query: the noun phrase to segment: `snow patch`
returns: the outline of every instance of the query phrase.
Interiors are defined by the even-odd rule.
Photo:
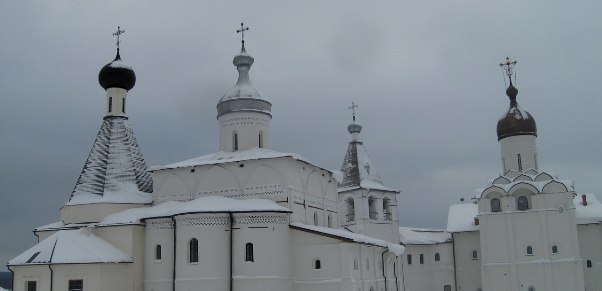
[[[421,228],[399,227],[400,237],[401,243],[405,245],[409,244],[414,245],[428,245],[444,243],[448,243],[452,241],[452,238],[450,233],[444,230],[429,229]]]
[[[602,204],[597,200],[596,196],[590,193],[585,194],[586,195],[587,205],[583,207],[581,194],[574,197],[573,202],[576,208],[575,212],[577,224],[583,224],[602,223]]]
[[[474,219],[478,214],[478,205],[471,203],[467,203],[463,204],[455,204],[449,207],[447,231],[451,233],[458,232],[479,231],[479,226],[475,225]]]

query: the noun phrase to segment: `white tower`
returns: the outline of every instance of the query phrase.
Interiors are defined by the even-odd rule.
[[[255,147],[262,148],[269,148],[270,133],[269,133],[271,118],[271,104],[252,84],[249,77],[249,71],[255,59],[247,53],[244,44],[244,31],[249,29],[241,24],[241,29],[236,32],[241,32],[243,38],[241,51],[233,58],[233,63],[237,68],[239,75],[237,83],[233,88],[226,92],[217,104],[218,118],[220,126],[220,151],[234,151],[251,149]]]
[[[519,108],[516,99],[518,91],[511,82],[506,92],[510,99],[510,109],[497,124],[497,132],[501,147],[504,172],[478,195],[478,219],[480,225],[481,266],[483,290],[493,291],[520,290],[530,291],[541,290],[584,290],[583,269],[580,256],[573,199],[575,192],[571,182],[562,180],[548,173],[538,171],[536,161],[536,131],[535,122],[529,113]],[[507,76],[511,79],[514,63],[508,59],[502,65],[506,71]]]
[[[400,192],[384,186],[376,170],[360,137],[362,126],[356,122],[355,113],[356,104],[352,102],[353,122],[348,126],[348,130],[352,137],[347,150],[341,169],[343,173],[343,180],[339,186],[339,219],[341,227],[348,229],[353,232],[389,241],[395,243],[399,243],[399,224],[397,214],[397,206],[396,195]]]

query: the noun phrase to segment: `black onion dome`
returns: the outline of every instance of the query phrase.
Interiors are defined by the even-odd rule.
[[[136,81],[136,77],[135,73],[131,67],[121,60],[119,50],[114,60],[110,63],[106,65],[100,70],[98,78],[101,86],[106,90],[106,89],[115,87],[124,89],[128,91],[134,87]]]
[[[516,98],[518,91],[511,82],[506,92],[511,101],[509,110],[501,117],[497,124],[497,131],[498,141],[507,137],[522,135],[530,135],[537,136],[536,122],[529,112],[520,108],[516,100]]]

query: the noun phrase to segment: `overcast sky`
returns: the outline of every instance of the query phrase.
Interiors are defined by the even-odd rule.
[[[67,201],[104,117],[105,93],[96,80],[100,68],[115,57],[115,40],[111,35],[119,24],[124,30],[120,56],[136,70],[137,84],[128,94],[128,115],[148,165],[167,164],[218,151],[217,100],[236,82],[237,74],[231,60],[240,48],[240,36],[235,33],[242,20],[251,28],[246,35],[247,51],[256,58],[250,74],[255,86],[273,101],[272,149],[298,153],[322,167],[339,170],[350,138],[345,128],[352,119],[348,108],[353,100],[358,104],[358,120],[363,126],[363,139],[385,185],[402,190],[398,200],[401,225],[445,228],[448,206],[463,197],[470,198],[492,178],[501,173],[500,151],[495,130],[498,119],[509,107],[499,62],[508,56],[517,60],[518,103],[535,117],[538,127],[538,149],[541,168],[575,181],[577,192],[602,193],[601,34],[601,1],[412,1],[212,1],[0,1],[0,260],[2,264],[36,243],[31,229],[59,220],[58,209]]]

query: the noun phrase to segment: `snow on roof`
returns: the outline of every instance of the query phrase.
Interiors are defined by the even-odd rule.
[[[401,243],[405,245],[428,245],[446,243],[451,242],[452,238],[450,233],[444,230],[428,229],[421,228],[399,227],[400,239]]]
[[[116,61],[112,61],[109,65],[109,67],[119,68],[123,68],[132,70],[132,67],[123,61],[121,60],[114,60]]]
[[[589,193],[585,194],[587,201],[587,205],[583,207],[581,195],[577,195],[573,200],[576,210],[575,212],[576,216],[577,224],[583,224],[602,223],[602,203],[599,202],[595,195]]]
[[[51,264],[90,263],[116,263],[133,262],[132,257],[101,238],[93,234],[90,228],[84,228],[76,230],[60,230],[8,262],[8,265]]]
[[[171,164],[163,166],[153,166],[150,170],[152,171],[181,168],[217,164],[236,162],[251,160],[269,159],[287,157],[313,165],[315,164],[305,159],[300,155],[292,153],[282,153],[268,149],[255,147],[250,149],[231,152],[222,151]]]
[[[62,221],[58,221],[47,225],[36,227],[33,232],[44,231],[61,230],[76,229],[90,225],[88,224],[81,224],[77,223],[65,225]]]
[[[169,201],[150,207],[135,208],[112,214],[96,225],[99,226],[116,225],[131,224],[140,224],[142,220],[155,217],[167,217],[180,214],[205,212],[209,213],[230,212],[292,212],[287,208],[279,205],[274,201],[266,199],[247,199],[243,200],[235,199],[219,196],[207,196],[186,202],[174,201]]]
[[[100,195],[84,192],[79,192],[77,191],[73,192],[71,199],[65,205],[77,205],[97,203],[108,203],[131,204],[148,204],[153,202],[152,194],[144,192],[138,190],[138,185],[131,183],[115,183],[119,185],[117,191],[111,191],[105,190],[102,195]]]
[[[378,246],[388,248],[389,251],[393,253],[397,256],[402,255],[406,247],[400,246],[402,245],[392,243],[382,240],[351,232],[343,229],[336,229],[324,227],[303,224],[301,223],[291,223],[290,225],[294,227],[310,231],[327,235],[339,237],[344,239],[353,241],[359,243]]]
[[[465,203],[463,204],[457,204],[451,205],[449,209],[448,218],[447,231],[451,233],[458,232],[478,231],[479,227],[474,224],[474,219],[478,214],[478,205],[471,203]]]

